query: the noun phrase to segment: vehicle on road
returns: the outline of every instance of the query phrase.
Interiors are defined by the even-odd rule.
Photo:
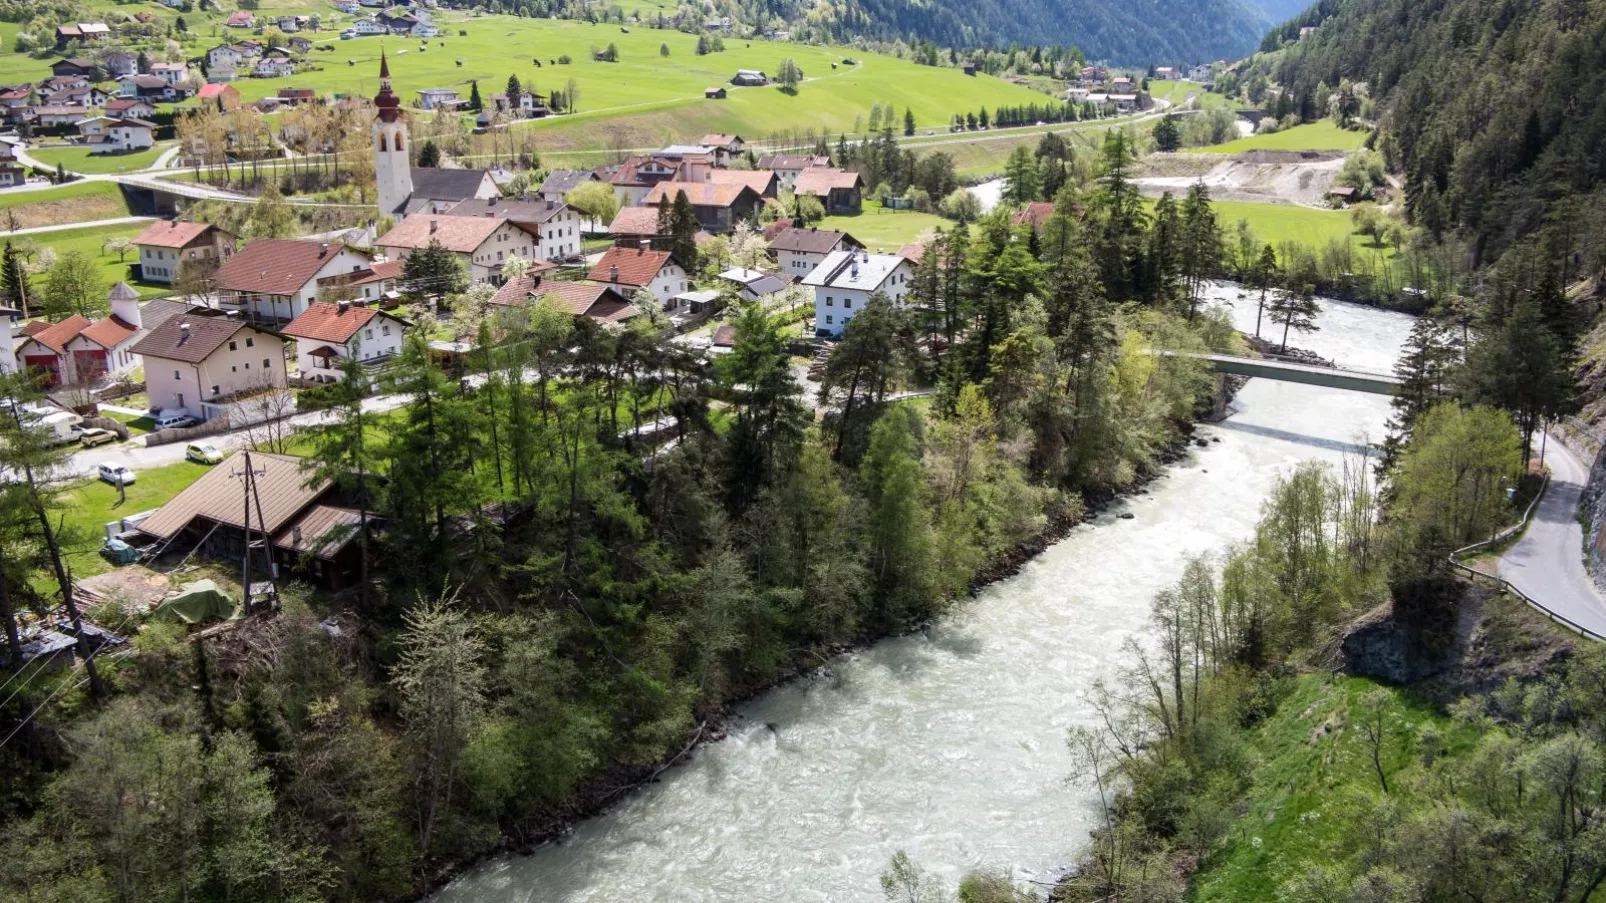
[[[187,460],[208,465],[213,465],[222,461],[224,456],[221,450],[215,445],[211,443],[190,443],[185,450],[185,456]]]
[[[99,428],[89,428],[81,430],[79,441],[83,447],[89,448],[117,441],[118,435],[110,430]]]
[[[125,465],[109,462],[100,463],[98,470],[99,479],[114,485],[133,485],[136,481],[136,475],[134,471]]]
[[[201,421],[186,411],[179,409],[160,412],[155,419],[155,426],[159,430],[182,428],[196,425]]]

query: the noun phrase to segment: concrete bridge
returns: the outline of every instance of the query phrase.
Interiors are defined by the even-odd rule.
[[[1402,383],[1396,375],[1322,366],[1299,362],[1261,358],[1248,358],[1219,354],[1197,355],[1208,360],[1216,371],[1220,373],[1308,384],[1332,388],[1386,395],[1398,395]]]

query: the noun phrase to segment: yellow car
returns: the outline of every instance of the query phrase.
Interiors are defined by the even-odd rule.
[[[193,443],[186,447],[185,456],[187,460],[209,465],[217,464],[223,460],[223,453],[214,445],[210,443]]]
[[[80,431],[80,442],[83,447],[92,447],[117,441],[117,434],[105,429],[97,428],[90,428]]]

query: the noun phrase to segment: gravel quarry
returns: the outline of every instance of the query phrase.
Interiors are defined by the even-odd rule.
[[[1212,155],[1154,154],[1143,161],[1134,182],[1145,196],[1157,197],[1167,191],[1180,197],[1193,183],[1201,181],[1209,188],[1211,197],[1216,200],[1326,207],[1325,197],[1343,164],[1345,154],[1331,151],[1294,151],[1254,150],[1230,156]]]

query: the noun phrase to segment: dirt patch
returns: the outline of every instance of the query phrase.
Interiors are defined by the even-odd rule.
[[[168,576],[139,565],[131,565],[98,575],[81,579],[75,582],[76,590],[92,602],[114,602],[130,613],[143,613],[158,603],[174,588]]]
[[[17,228],[32,228],[123,217],[128,215],[128,208],[116,191],[108,194],[96,194],[58,200],[12,206],[6,209],[0,221],[9,225],[9,216],[15,215]]]
[[[1325,208],[1326,195],[1343,164],[1344,155],[1335,152],[1258,150],[1245,152],[1232,157],[1198,156],[1192,162],[1175,155],[1146,161],[1143,173],[1133,180],[1144,195],[1157,196],[1166,191],[1179,195],[1196,182],[1204,182],[1214,200],[1291,204]]]

